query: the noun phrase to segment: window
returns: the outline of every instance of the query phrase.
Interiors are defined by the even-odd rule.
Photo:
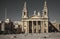
[[[45,14],[46,16],[46,12],[44,12]]]
[[[24,14],[25,16],[25,11]]]

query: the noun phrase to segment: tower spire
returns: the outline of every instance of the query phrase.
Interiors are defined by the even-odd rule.
[[[44,5],[46,8],[46,5],[47,7],[46,0],[45,1]]]
[[[47,9],[47,4],[46,0],[45,0],[44,5],[44,9]]]
[[[45,0],[44,4],[43,15],[44,17],[48,17],[48,13],[47,2]]]
[[[23,9],[23,11],[27,12],[27,10],[26,1],[25,1]]]
[[[25,0],[24,6],[22,12],[22,18],[27,18],[28,16],[27,7],[26,2]]]

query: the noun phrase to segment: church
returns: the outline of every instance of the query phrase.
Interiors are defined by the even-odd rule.
[[[42,15],[40,11],[36,12],[35,10],[32,16],[29,16],[28,14],[27,3],[25,1],[22,11],[22,16],[20,21],[15,21],[13,22],[9,19],[5,19],[2,23],[0,20],[0,32],[1,32],[5,33],[3,32],[8,33],[6,32],[13,34],[14,33],[15,34],[20,33],[18,34],[23,33],[47,33],[56,32],[60,32],[60,23],[56,23],[56,22],[53,23],[49,21],[49,17],[48,13],[47,2],[45,0],[42,13]]]
[[[48,33],[48,20],[49,22],[48,17],[48,10],[47,5],[45,0],[44,4],[43,11],[41,15],[40,10],[37,14],[35,10],[34,13],[32,16],[28,16],[28,11],[26,2],[25,1],[24,6],[22,12],[22,19],[21,21],[22,25],[21,23],[22,31],[24,31],[26,33]]]

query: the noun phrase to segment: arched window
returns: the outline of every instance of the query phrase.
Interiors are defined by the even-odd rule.
[[[46,12],[44,12],[44,15],[46,15]]]
[[[25,11],[24,14],[25,16]]]

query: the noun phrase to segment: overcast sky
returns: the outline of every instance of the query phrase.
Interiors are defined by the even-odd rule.
[[[0,0],[0,20],[4,20],[5,16],[5,9],[6,7],[7,17],[8,18],[14,21],[19,20],[21,20],[21,16],[23,7],[25,1],[27,2],[27,6],[29,14],[30,17],[33,13],[35,9],[38,13],[39,10],[42,14],[43,6],[44,6],[44,2],[45,0],[5,0]],[[53,21],[56,20],[58,22],[60,22],[60,0],[47,0],[45,1],[47,1],[47,3],[49,14],[49,20]]]

